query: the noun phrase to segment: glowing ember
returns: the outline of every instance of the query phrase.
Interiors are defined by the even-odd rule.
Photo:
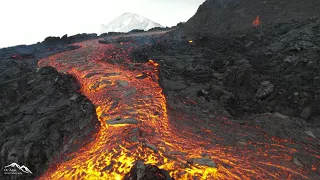
[[[97,39],[77,44],[81,46],[81,48],[51,56],[40,61],[39,66],[51,65],[61,72],[66,72],[75,76],[81,85],[81,92],[92,101],[96,108],[96,112],[101,123],[101,128],[97,134],[96,139],[78,152],[70,155],[70,159],[51,167],[40,179],[110,179],[114,180],[121,179],[129,172],[133,162],[142,159],[147,163],[156,165],[160,168],[168,170],[172,176],[178,179],[291,179],[307,178],[306,173],[292,163],[292,154],[297,151],[293,148],[286,149],[284,145],[289,143],[287,140],[283,141],[266,137],[259,130],[255,131],[252,127],[247,128],[228,123],[226,118],[214,119],[207,121],[187,116],[181,116],[182,112],[171,112],[169,120],[166,104],[166,100],[158,83],[159,75],[158,64],[151,60],[144,64],[134,64],[140,68],[130,69],[127,64],[132,64],[128,55],[133,48],[120,48],[110,44],[99,44]],[[237,145],[230,145],[224,144],[223,134],[227,134],[227,137],[239,136],[241,128],[245,132],[249,132],[267,140],[262,143],[252,142],[248,140]],[[198,104],[191,99],[185,102],[192,105]],[[208,127],[217,127],[220,131],[214,132]],[[200,128],[199,133],[194,133],[194,127]],[[112,59],[108,57],[115,54],[117,59]],[[118,63],[111,62],[118,59]],[[143,74],[148,76],[141,78]],[[124,124],[116,124],[120,121]]]
[[[10,58],[13,59],[20,60],[32,58],[35,56],[31,55],[23,55],[17,54],[15,55],[14,55]]]
[[[254,21],[253,21],[252,25],[256,27],[261,25],[260,17],[258,15]]]
[[[189,40],[189,43],[193,43],[193,40]]]

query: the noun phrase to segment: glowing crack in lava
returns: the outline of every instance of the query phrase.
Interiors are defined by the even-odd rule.
[[[306,172],[294,165],[291,156],[296,150],[292,148],[283,148],[282,143],[291,143],[285,140],[273,140],[269,139],[271,143],[265,143],[255,144],[254,151],[246,146],[254,143],[249,141],[243,146],[232,146],[213,143],[217,141],[224,141],[220,134],[238,135],[238,126],[213,120],[205,125],[217,127],[221,132],[214,132],[202,127],[201,133],[194,133],[193,126],[188,124],[195,120],[188,116],[180,118],[169,118],[166,105],[166,99],[158,82],[158,64],[152,61],[145,63],[132,63],[128,55],[135,43],[122,45],[110,44],[99,44],[97,39],[76,44],[82,48],[53,55],[38,62],[40,67],[50,65],[61,71],[74,75],[82,86],[81,92],[92,101],[96,108],[96,112],[101,123],[101,127],[97,133],[96,139],[80,150],[70,155],[69,159],[51,168],[39,179],[122,179],[132,166],[133,161],[142,159],[147,163],[156,165],[160,168],[168,170],[172,176],[178,179],[282,179],[299,179],[307,177]],[[215,160],[217,167],[199,163],[189,164],[186,160],[204,158]],[[203,126],[204,121],[199,120],[198,124]],[[248,128],[246,132],[257,133]]]
[[[260,17],[258,14],[256,18],[252,23],[252,25],[256,27],[261,25]]]

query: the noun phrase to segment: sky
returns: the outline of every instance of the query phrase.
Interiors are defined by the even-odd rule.
[[[66,34],[71,35],[79,33],[100,33],[100,24],[107,24],[120,15],[127,12],[134,12],[164,26],[173,26],[180,22],[185,22],[194,15],[198,8],[205,0],[49,0],[0,0],[0,48],[23,44],[32,44],[43,41],[47,36],[62,36]]]

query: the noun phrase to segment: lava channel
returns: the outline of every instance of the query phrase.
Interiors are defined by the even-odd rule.
[[[97,39],[80,43],[75,43],[82,48],[50,56],[39,61],[39,67],[52,66],[60,72],[70,74],[76,77],[81,86],[81,92],[95,105],[97,115],[101,124],[94,140],[77,152],[70,154],[68,159],[51,166],[47,172],[40,177],[40,179],[110,179],[114,180],[121,179],[128,173],[136,160],[142,160],[147,164],[152,164],[169,171],[171,176],[177,179],[303,179],[308,178],[307,172],[293,164],[291,156],[296,150],[286,148],[282,145],[289,142],[278,140],[270,140],[271,143],[254,144],[255,149],[247,148],[252,143],[248,142],[244,143],[243,147],[214,142],[225,141],[221,133],[203,129],[200,134],[195,133],[191,125],[193,121],[197,121],[200,126],[202,121],[188,116],[180,115],[168,118],[166,99],[159,84],[158,64],[150,60],[148,63],[133,63],[128,55],[135,43],[122,45],[112,44],[100,44]],[[215,123],[207,124],[207,126],[215,126],[227,135],[236,134],[238,126],[229,124],[221,125],[220,120],[217,119]],[[216,167],[211,163],[199,163],[204,159],[208,162],[215,161]],[[252,128],[245,130],[251,132]],[[193,160],[194,164],[189,162]]]

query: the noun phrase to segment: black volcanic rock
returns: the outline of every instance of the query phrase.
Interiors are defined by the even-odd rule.
[[[169,173],[165,170],[160,169],[157,167],[153,165],[145,164],[141,161],[137,161],[133,167],[131,168],[130,172],[125,175],[124,180],[174,180],[174,179],[170,177]]]
[[[238,31],[252,27],[252,23],[259,14],[262,25],[273,23],[278,23],[320,18],[319,9],[320,5],[320,1],[316,0],[295,1],[285,0],[280,1],[276,0],[259,1],[253,0],[206,0],[198,9],[195,15],[185,24],[188,29],[193,32],[206,32],[216,34]]]
[[[142,29],[134,29],[130,31],[129,32],[129,33],[133,33],[146,32]]]
[[[70,44],[78,42],[81,42],[87,40],[93,39],[98,37],[97,34],[93,33],[92,34],[82,33],[83,34],[78,34],[71,36],[65,35],[60,38],[61,37],[50,37],[52,36],[45,38],[45,40],[43,42],[44,44],[49,45],[66,44]]]
[[[144,62],[141,57],[146,54],[151,59],[160,64],[160,82],[168,99],[168,103],[175,104],[179,102],[186,104],[203,106],[204,111],[217,112],[217,115],[228,115],[226,112],[235,117],[241,118],[243,115],[276,112],[292,117],[298,117],[311,123],[316,127],[320,126],[319,115],[320,110],[319,100],[319,58],[320,46],[319,42],[320,20],[309,19],[304,21],[291,21],[283,23],[271,24],[260,27],[221,36],[201,32],[197,34],[187,34],[181,29],[171,32],[162,40],[150,47],[140,47],[133,51],[132,58],[140,62]],[[198,96],[198,92],[203,89],[211,93],[205,96]],[[180,84],[185,84],[184,88],[179,89],[171,88]],[[229,4],[218,7],[228,8]],[[269,82],[264,87],[261,82]],[[194,43],[187,43],[191,38]],[[230,3],[237,3],[237,0]],[[195,102],[190,103],[189,99]],[[223,94],[219,92],[229,92]]]
[[[99,124],[95,112],[95,106],[82,95],[78,93],[79,87],[76,82],[71,76],[59,74],[53,67],[45,67],[38,70],[25,66],[25,64],[14,63],[14,61],[10,61],[4,65],[2,62],[0,67],[2,74],[0,78],[0,138],[0,179],[33,179],[46,171],[49,165],[57,161],[62,162],[65,155],[76,150],[84,145],[92,136]],[[3,167],[12,163],[16,163],[28,167],[33,174],[9,175],[4,175]]]
[[[65,39],[64,41],[68,43],[74,43],[83,41],[93,39],[98,37],[97,34],[93,33],[90,34],[84,33],[80,34],[78,34],[71,36],[70,36],[66,38]]]
[[[59,43],[61,39],[59,38],[61,37],[56,37],[48,36],[50,37],[46,37],[43,42],[43,43],[48,44],[50,44]]]

